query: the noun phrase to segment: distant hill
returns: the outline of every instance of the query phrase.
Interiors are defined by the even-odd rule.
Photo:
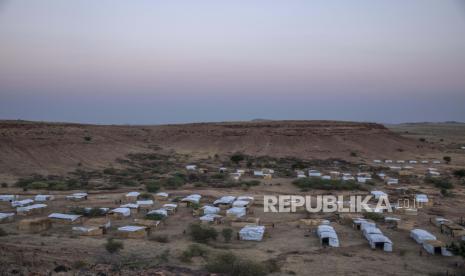
[[[307,159],[320,159],[337,158],[355,161],[362,159],[400,157],[406,154],[422,154],[424,150],[419,148],[422,144],[416,139],[405,138],[380,124],[330,121],[264,121],[186,124],[151,126],[86,125],[78,124],[17,121],[0,121],[0,176],[9,176],[28,175],[33,172],[45,174],[58,174],[76,169],[78,165],[90,168],[102,168],[110,166],[115,160],[133,152],[148,152],[161,148],[200,157],[229,154],[236,152],[259,156],[292,157]]]

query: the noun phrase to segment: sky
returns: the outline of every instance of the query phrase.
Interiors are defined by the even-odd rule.
[[[14,119],[109,124],[152,124],[249,120],[259,118],[276,119],[368,121],[386,123],[425,121],[465,121],[465,1],[453,0],[206,0],[125,1],[113,0],[90,0],[72,1],[50,0],[33,1],[21,0],[0,0],[0,119]]]

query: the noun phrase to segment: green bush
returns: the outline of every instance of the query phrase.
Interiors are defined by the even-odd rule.
[[[450,156],[444,156],[443,159],[448,165],[451,161],[452,160]]]
[[[105,211],[100,208],[92,208],[88,209],[80,207],[74,207],[70,209],[71,213],[84,216],[87,217],[96,217],[103,216],[107,213]]]
[[[224,228],[221,233],[222,233],[223,239],[224,237],[225,242],[229,243],[231,241],[233,233],[233,230],[230,228]]]
[[[124,244],[122,242],[118,241],[116,241],[112,238],[108,238],[106,243],[104,245],[106,250],[111,254],[117,253],[122,249],[124,248]]]
[[[454,188],[453,187],[453,185],[448,179],[444,178],[427,178],[426,181],[433,184],[436,187],[440,189],[445,189],[445,190]]]
[[[151,193],[155,193],[159,191],[161,186],[161,184],[157,181],[151,181],[145,184],[145,186],[147,191]]]
[[[45,182],[41,181],[37,181],[30,183],[27,187],[27,188],[32,189],[45,189],[49,188],[49,184]]]
[[[364,218],[372,220],[376,222],[379,222],[384,221],[384,216],[382,214],[373,212],[368,212],[364,214]]]
[[[169,189],[176,189],[183,186],[186,182],[184,178],[178,175],[171,177],[164,180],[162,183],[163,186]]]
[[[152,194],[148,193],[141,193],[138,197],[139,199],[144,200],[149,200],[154,198]]]
[[[201,243],[206,243],[211,240],[216,240],[218,235],[218,232],[212,227],[208,226],[204,226],[200,224],[196,223],[194,223],[189,225],[189,234],[194,241]]]
[[[160,221],[164,219],[165,217],[164,215],[156,213],[151,213],[153,214],[147,214],[145,217],[146,219]]]
[[[305,190],[311,189],[334,190],[358,190],[362,187],[354,181],[329,180],[322,179],[318,178],[300,178],[292,182],[293,184],[301,189],[307,189]]]
[[[245,159],[245,156],[244,155],[240,153],[235,153],[237,154],[233,154],[230,158],[231,161],[237,164]]]
[[[184,262],[190,262],[193,256],[194,257],[206,257],[208,254],[208,249],[201,245],[197,244],[192,244],[190,245],[189,245],[188,249],[184,250],[181,255],[180,259]]]
[[[262,276],[267,274],[267,270],[263,264],[249,260],[245,260],[237,257],[231,253],[224,253],[220,254],[213,258],[208,260],[206,267],[207,270],[212,273],[217,273],[234,276]]]
[[[464,178],[465,176],[465,169],[457,169],[459,170],[454,170],[453,173],[454,176],[458,178]]]

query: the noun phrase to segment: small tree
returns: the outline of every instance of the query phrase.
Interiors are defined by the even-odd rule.
[[[455,177],[460,178],[464,178],[465,176],[465,169],[457,169],[459,170],[454,170],[453,174],[454,174]]]
[[[216,240],[218,235],[218,232],[213,228],[208,226],[204,226],[197,223],[194,223],[189,225],[189,233],[192,239],[197,242],[202,243],[206,243],[211,240]]]
[[[108,242],[104,244],[106,250],[111,254],[118,253],[122,248],[123,250],[124,246],[122,242],[118,241],[116,241],[112,238],[108,238],[107,241]]]
[[[84,139],[86,142],[90,142],[92,139],[92,137],[90,136],[85,136]]]
[[[222,233],[223,239],[224,237],[225,242],[229,243],[230,242],[232,237],[233,231],[231,228],[224,228],[221,233]]]
[[[231,161],[237,164],[238,164],[245,159],[244,155],[239,153],[235,153],[237,154],[233,154],[230,158]]]
[[[443,159],[448,165],[451,161],[451,157],[449,156],[444,156]]]

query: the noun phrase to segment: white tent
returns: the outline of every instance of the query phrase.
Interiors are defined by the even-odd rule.
[[[368,236],[370,235],[377,234],[381,234],[382,236],[382,232],[379,228],[375,227],[365,227],[362,231],[363,235],[367,240],[368,238]]]
[[[415,197],[415,201],[419,203],[428,203],[429,199],[428,201],[428,198],[426,194],[417,194]]]
[[[237,200],[233,202],[232,206],[235,207],[244,207],[248,206],[250,202],[245,200]]]
[[[216,214],[204,214],[206,215],[202,216],[199,218],[201,221],[212,222],[217,218],[221,218],[223,216]]]
[[[23,199],[25,200],[13,201],[11,202],[11,206],[14,207],[21,207],[32,204],[35,201],[31,199]]]
[[[192,171],[197,169],[197,166],[195,165],[186,165],[185,169],[186,167],[186,170],[192,170]]]
[[[129,204],[124,204],[119,207],[123,208],[135,209],[139,208],[139,205],[135,203],[127,203]]]
[[[129,208],[124,207],[120,207],[115,209],[114,209],[109,212],[112,213],[118,213],[126,217],[130,216],[131,214],[131,212]]]
[[[328,225],[319,225],[317,229],[317,234],[319,238],[322,245],[327,245],[333,247],[339,247],[339,242],[338,237],[333,227],[332,227]]]
[[[170,195],[168,193],[164,192],[161,192],[154,194],[159,197],[164,197],[166,198]]]
[[[125,226],[117,228],[118,231],[125,232],[133,232],[142,230],[146,229],[146,227],[140,226]]]
[[[228,209],[226,212],[228,216],[233,216],[237,218],[238,218],[242,217],[246,215],[246,208],[242,207],[235,207]]]
[[[382,234],[370,234],[366,237],[372,249],[380,248],[387,252],[392,252],[392,247],[393,245],[391,240]]]
[[[128,192],[126,195],[126,197],[137,197],[141,194],[138,192],[134,191],[132,192]]]
[[[16,213],[26,213],[30,211],[36,209],[40,209],[45,208],[48,206],[45,204],[32,204],[34,205],[30,205],[22,207],[17,207],[16,211],[18,212]]]
[[[309,170],[308,175],[310,177],[321,177],[322,173],[317,170]]]
[[[254,197],[250,196],[238,196],[236,200],[252,201],[254,200]]]
[[[371,195],[373,195],[375,199],[378,199],[382,197],[387,197],[387,194],[385,192],[381,191],[371,191]]]
[[[181,201],[193,203],[197,204],[199,203],[202,196],[198,194],[194,194],[190,195],[182,199],[181,200]]]
[[[410,237],[412,237],[417,243],[422,244],[424,241],[429,240],[436,240],[436,238],[434,235],[427,231],[422,229],[414,229],[410,231]]]
[[[74,193],[71,195],[66,196],[66,199],[85,199],[88,195],[89,194],[82,192],[78,192],[80,193]]]
[[[5,220],[12,219],[10,218],[14,217],[15,214],[13,213],[0,213],[0,222],[4,221]]]
[[[246,226],[239,231],[239,235],[241,240],[254,241],[260,241],[264,238],[263,237],[265,230],[265,226]]]
[[[167,210],[175,210],[178,206],[177,204],[169,203],[165,204],[161,207]]]
[[[81,217],[81,215],[67,214],[57,213],[53,213],[48,216],[48,217],[54,219],[60,219],[65,220],[74,221]]]
[[[213,205],[218,206],[216,205],[225,204],[230,204],[237,198],[233,196],[224,196],[214,201]]]
[[[154,203],[154,201],[152,200],[139,200],[135,203],[139,206],[142,207],[149,207],[153,205]]]
[[[75,226],[77,227],[72,227],[72,231],[74,232],[81,233],[88,233],[98,229],[98,227],[92,226]]]
[[[166,217],[168,216],[168,213],[166,209],[155,209],[157,210],[152,210],[147,213],[147,215],[154,214],[158,214],[163,216]]]
[[[40,202],[52,200],[54,199],[54,196],[50,195],[36,195],[34,199],[36,201],[42,201]]]
[[[202,207],[204,215],[211,214],[218,214],[220,212],[220,208],[218,207],[208,206],[204,206]]]
[[[0,195],[0,201],[6,202],[10,202],[15,200],[16,199],[16,195]]]

